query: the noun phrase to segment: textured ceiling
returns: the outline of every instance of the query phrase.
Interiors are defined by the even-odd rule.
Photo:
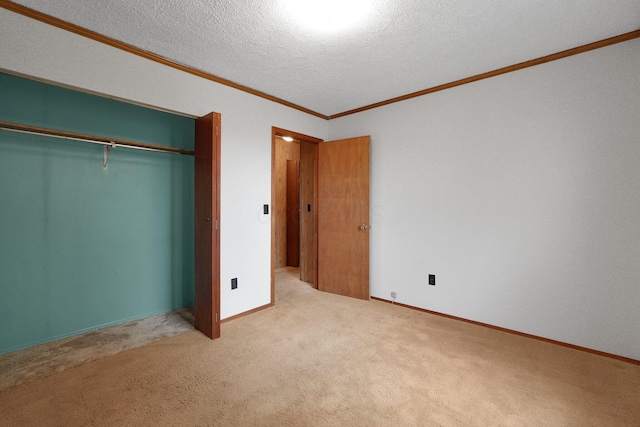
[[[369,0],[372,7],[365,20],[353,29],[326,34],[298,24],[287,15],[287,0],[54,0],[16,0],[17,3],[186,65],[327,115],[338,113],[614,36],[640,29],[640,0]],[[345,4],[356,0],[343,0],[338,4]]]

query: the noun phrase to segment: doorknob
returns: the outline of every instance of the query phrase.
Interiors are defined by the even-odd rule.
[[[371,228],[365,224],[362,224],[360,227],[361,230],[365,231],[369,228]]]

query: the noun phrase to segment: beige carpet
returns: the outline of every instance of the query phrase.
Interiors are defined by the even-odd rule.
[[[131,349],[146,345],[158,340],[194,330],[193,308],[185,308],[175,311],[128,322],[92,331],[6,354],[0,355],[0,389],[10,386],[22,384],[43,377]],[[310,284],[300,281],[300,268],[284,267],[276,270],[276,301],[284,301],[309,292],[313,289]]]
[[[380,302],[367,302],[310,290],[267,309],[222,325],[222,339],[211,341],[197,332],[185,333],[20,385],[0,390],[0,426],[85,425],[110,426],[134,425],[304,426],[496,426],[640,426],[640,366],[617,361]]]
[[[276,304],[296,297],[314,291],[314,289],[311,284],[304,282],[299,279],[300,275],[300,269],[293,267],[284,267],[276,269],[275,282]]]
[[[62,339],[22,350],[0,355],[0,389],[10,386],[21,384],[62,371],[134,348],[140,347],[158,340],[194,330],[193,309],[185,308],[171,312],[132,321]]]

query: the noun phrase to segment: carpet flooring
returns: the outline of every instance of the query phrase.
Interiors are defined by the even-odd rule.
[[[283,268],[276,269],[275,282],[276,303],[283,302],[291,299],[314,291],[314,288],[308,283],[299,280],[300,274],[300,269],[293,267],[281,267]]]
[[[0,389],[54,374],[77,366],[151,343],[158,340],[194,330],[193,310],[189,307],[175,311],[128,322],[92,331],[6,354],[0,355]],[[310,284],[300,281],[300,269],[293,267],[283,267],[276,270],[276,302],[284,301],[309,292],[313,289]]]
[[[22,384],[0,390],[0,425],[193,426],[640,426],[640,366],[376,301],[362,301],[307,289],[277,302],[277,306],[222,324],[222,338],[212,341],[197,332],[187,332]]]
[[[158,340],[194,330],[193,310],[185,308],[171,312],[132,321],[73,336],[22,350],[0,355],[0,389],[11,386],[25,383],[35,379],[48,376],[77,366],[151,343]]]

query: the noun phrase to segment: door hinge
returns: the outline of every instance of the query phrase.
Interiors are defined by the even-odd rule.
[[[215,229],[218,230],[218,220],[216,219],[215,225]]]
[[[218,322],[218,313],[215,314],[215,320],[217,324]]]

